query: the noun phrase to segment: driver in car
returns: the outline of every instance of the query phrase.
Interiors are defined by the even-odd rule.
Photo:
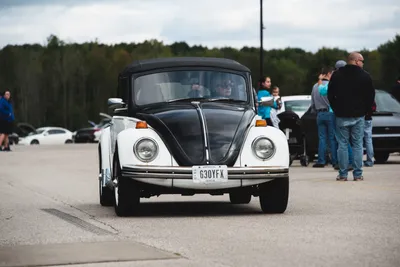
[[[232,93],[232,87],[230,82],[228,81],[224,81],[222,82],[217,84],[216,87],[216,98],[230,98]]]

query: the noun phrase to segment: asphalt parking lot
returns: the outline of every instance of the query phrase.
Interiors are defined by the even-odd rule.
[[[81,145],[73,144],[60,146],[13,146],[14,152],[0,152],[0,266],[17,266],[86,264],[81,266],[284,266],[400,266],[400,156],[392,154],[388,163],[365,169],[364,181],[336,182],[335,178],[338,173],[331,168],[315,169],[301,166],[296,160],[290,169],[291,176],[289,207],[284,215],[265,215],[261,213],[258,198],[253,198],[249,205],[230,205],[228,196],[163,196],[142,200],[143,211],[136,217],[122,218],[116,216],[112,207],[101,207],[98,201],[97,177],[98,173],[96,145],[88,144]]]

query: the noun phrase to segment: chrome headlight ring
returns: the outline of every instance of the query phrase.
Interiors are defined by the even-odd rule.
[[[150,162],[154,160],[157,156],[159,152],[159,147],[157,143],[154,139],[146,137],[145,137],[138,139],[135,143],[133,147],[133,151],[135,155],[140,161],[145,162]]]
[[[259,159],[265,161],[270,159],[275,155],[276,151],[276,147],[273,141],[267,137],[263,136],[259,136],[253,140],[251,147],[253,154]]]

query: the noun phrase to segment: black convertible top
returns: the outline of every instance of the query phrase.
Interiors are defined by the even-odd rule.
[[[201,57],[172,57],[168,58],[155,58],[151,59],[139,60],[135,61],[126,67],[120,74],[121,75],[129,73],[132,73],[157,69],[171,67],[213,67],[224,68],[233,70],[238,71],[250,72],[250,69],[236,61],[229,59],[223,58]]]

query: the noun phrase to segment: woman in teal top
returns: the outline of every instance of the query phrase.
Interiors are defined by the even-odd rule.
[[[260,102],[262,97],[270,97],[272,96],[270,92],[268,91],[271,87],[271,78],[267,76],[262,78],[261,78],[259,82],[259,87],[260,85],[257,95],[258,102],[259,100]],[[263,106],[259,103],[258,110],[258,115],[260,116],[267,121],[267,125],[273,125],[270,116],[271,107],[269,106]],[[278,109],[278,107],[276,101],[274,100],[272,108]]]

